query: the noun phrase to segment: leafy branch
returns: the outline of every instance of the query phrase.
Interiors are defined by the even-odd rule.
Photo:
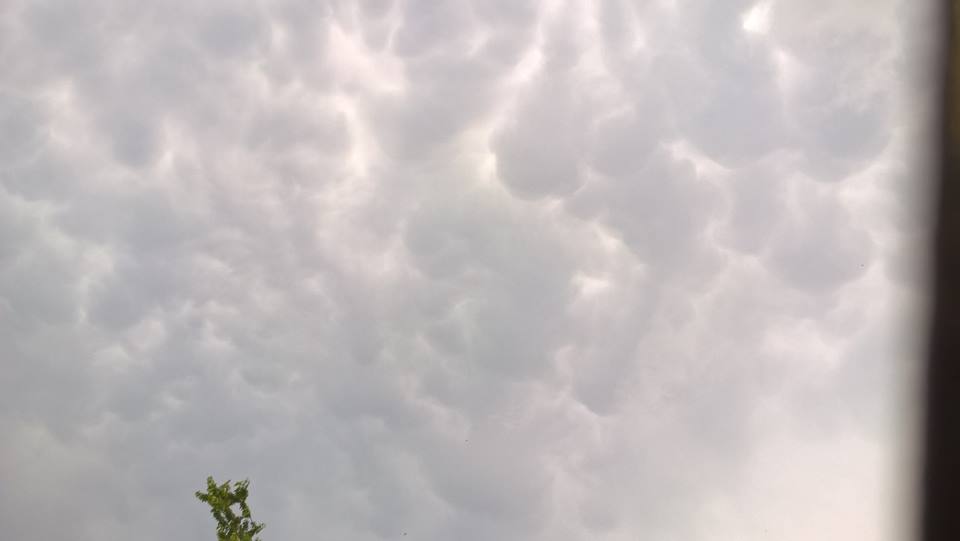
[[[197,498],[211,507],[211,513],[217,521],[217,531],[218,541],[261,541],[255,536],[265,528],[265,524],[253,522],[250,509],[246,502],[248,494],[249,480],[235,482],[231,491],[229,480],[221,485],[217,485],[212,477],[207,477],[207,492],[195,492]],[[234,504],[239,507],[239,515],[235,513],[233,509]]]

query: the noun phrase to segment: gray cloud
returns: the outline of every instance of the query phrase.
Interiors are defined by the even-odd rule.
[[[652,539],[903,539],[909,531],[911,396],[916,358],[914,323],[922,306],[922,243],[927,231],[918,147],[927,124],[921,66],[930,58],[929,11],[908,2],[535,2],[289,1],[266,3],[176,3],[134,7],[112,2],[9,2],[0,7],[0,332],[5,347],[1,396],[0,519],[15,539],[209,539],[213,526],[193,494],[207,477],[252,479],[254,514],[268,524],[264,539]]]

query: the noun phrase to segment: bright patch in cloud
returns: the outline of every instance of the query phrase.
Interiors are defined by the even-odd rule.
[[[760,34],[766,34],[769,29],[770,23],[771,2],[759,2],[749,9],[742,17],[742,26],[743,30],[749,33]]]

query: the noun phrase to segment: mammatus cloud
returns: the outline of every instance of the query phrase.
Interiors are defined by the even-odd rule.
[[[210,520],[191,497],[206,477],[252,479],[251,503],[269,539],[581,540],[590,539],[906,539],[910,530],[911,403],[925,233],[919,148],[929,106],[920,81],[930,56],[929,11],[911,2],[726,2],[546,0],[542,2],[306,1],[132,4],[104,1],[5,2],[0,11],[0,332],[5,345],[0,393],[0,520],[11,539],[208,539]]]

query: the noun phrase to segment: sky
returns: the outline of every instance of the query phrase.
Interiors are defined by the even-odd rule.
[[[10,540],[213,540],[215,523],[194,495],[206,478],[250,480],[254,518],[267,524],[263,540],[586,541],[910,540],[919,334],[924,314],[924,245],[929,228],[923,150],[931,112],[929,74],[935,13],[914,0],[540,0],[328,0],[127,2],[120,0],[6,0],[0,4],[0,469],[0,522]]]

